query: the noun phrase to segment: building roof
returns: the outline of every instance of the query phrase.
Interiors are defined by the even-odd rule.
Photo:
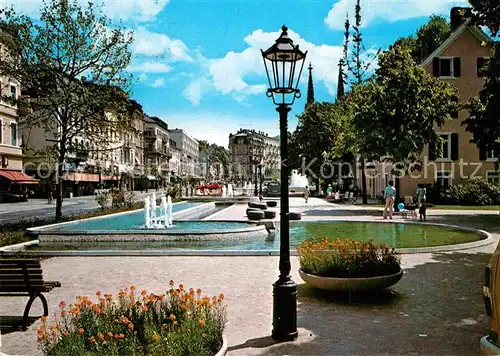
[[[422,67],[426,67],[432,62],[433,58],[438,56],[457,39],[463,34],[465,30],[468,30],[477,37],[479,41],[483,41],[487,42],[492,39],[482,30],[478,27],[470,24],[471,20],[470,19],[466,21],[451,34],[445,41],[420,64]]]
[[[146,120],[145,118],[146,123],[151,123],[155,124],[159,126],[165,130],[169,131],[168,124],[159,118],[157,117],[146,116]]]

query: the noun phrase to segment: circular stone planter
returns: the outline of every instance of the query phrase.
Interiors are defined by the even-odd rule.
[[[290,213],[289,214],[289,220],[301,220],[301,215],[300,213],[296,213],[292,212]]]
[[[264,203],[250,203],[248,204],[250,208],[257,208],[262,210],[266,210],[267,209],[267,205]]]
[[[222,344],[221,349],[213,356],[225,356],[227,352],[228,346],[227,339],[225,335],[222,335]]]
[[[261,220],[265,218],[265,215],[263,211],[250,211],[246,213],[249,220],[253,220],[253,221],[257,220]]]
[[[265,209],[264,214],[265,219],[274,219],[276,216],[276,212],[271,210],[266,210]]]
[[[267,201],[266,204],[268,207],[276,207],[277,205],[277,201]]]
[[[402,268],[398,273],[383,276],[360,278],[344,278],[324,277],[308,274],[299,269],[299,274],[302,279],[313,287],[315,288],[332,291],[356,291],[369,290],[384,289],[397,283],[402,278],[403,272]]]

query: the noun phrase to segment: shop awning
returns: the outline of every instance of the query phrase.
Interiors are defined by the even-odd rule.
[[[13,183],[20,184],[38,184],[38,180],[25,174],[25,173],[18,171],[4,170],[0,170],[0,176],[1,176],[9,180]]]
[[[66,172],[63,176],[63,180],[67,180],[77,182],[99,182],[99,175],[97,174],[91,173],[71,172]]]

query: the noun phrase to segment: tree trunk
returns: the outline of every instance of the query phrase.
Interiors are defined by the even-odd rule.
[[[363,204],[367,204],[368,203],[367,198],[367,187],[366,182],[365,165],[365,161],[364,157],[361,157],[361,169],[362,187],[362,202]]]
[[[62,178],[63,172],[64,160],[64,156],[62,153],[59,157],[56,178],[56,211],[55,218],[56,222],[57,222],[61,221],[62,217],[62,211],[63,189]]]

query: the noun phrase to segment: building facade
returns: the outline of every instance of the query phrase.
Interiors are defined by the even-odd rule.
[[[256,170],[260,170],[258,174],[262,173],[263,177],[267,179],[279,179],[280,166],[279,141],[276,137],[270,137],[266,132],[244,129],[240,129],[237,133],[229,135],[229,148],[231,160],[231,173],[234,179],[241,180],[254,180]]]
[[[443,126],[434,128],[440,139],[439,146],[428,145],[421,154],[422,170],[397,178],[390,173],[391,169],[382,169],[380,165],[374,165],[368,174],[367,183],[367,195],[374,197],[379,194],[389,180],[394,180],[400,197],[414,196],[417,184],[435,185],[441,192],[451,185],[464,183],[473,178],[483,178],[497,184],[500,180],[499,173],[495,171],[493,162],[499,157],[500,152],[494,152],[490,150],[479,150],[476,145],[470,142],[472,134],[466,131],[463,122],[468,116],[468,112],[463,110],[454,114]],[[489,40],[488,36],[480,29],[463,20],[455,7],[451,13],[451,24],[452,32],[449,38],[445,41],[427,58],[420,65],[430,74],[456,88],[459,94],[458,101],[465,102],[478,95],[483,88],[482,66],[491,54],[489,49],[482,46],[482,42]],[[358,174],[358,186],[361,186],[360,174]]]
[[[31,191],[33,185],[37,185],[38,181],[29,176],[24,173],[22,154],[22,149],[23,143],[18,123],[19,114],[19,110],[17,102],[21,95],[21,87],[19,82],[13,78],[6,76],[0,76],[0,184],[0,201],[7,201],[11,198],[15,199],[24,194],[27,194],[28,186]],[[0,55],[4,61],[11,55],[8,49],[11,39],[11,35],[0,29]]]
[[[157,181],[155,186],[165,186],[169,179],[170,171],[169,162],[171,158],[170,148],[170,136],[168,126],[166,123],[157,117],[147,117],[145,121],[145,130],[144,134],[145,142],[145,153],[147,170],[149,171],[148,175],[148,179]]]
[[[201,176],[201,170],[198,165],[199,159],[199,145],[197,140],[188,135],[187,132],[182,129],[176,129],[178,128],[169,131],[171,139],[176,143],[176,147],[181,150],[181,162],[180,173],[181,177],[185,178],[190,177],[197,177]]]

